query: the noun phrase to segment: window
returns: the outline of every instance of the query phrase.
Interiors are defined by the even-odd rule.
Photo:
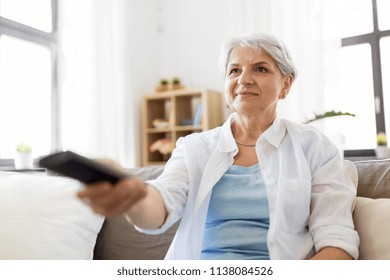
[[[376,133],[381,132],[390,132],[390,83],[382,78],[390,76],[390,23],[388,15],[390,4],[389,0],[359,0],[357,1],[347,1],[349,6],[345,14],[344,22],[348,22],[341,31],[342,35],[341,66],[341,86],[340,107],[355,114],[355,118],[342,120],[342,128],[345,133],[345,156],[351,156],[374,155],[374,149],[376,145]]]
[[[11,20],[46,32],[52,32],[52,11],[51,0],[0,0],[0,15]]]
[[[390,77],[390,36],[385,36],[387,37],[384,37],[380,40],[381,58],[382,73],[382,77]],[[385,108],[385,121],[387,134],[390,134],[390,80],[389,78],[385,78],[384,80],[383,78],[383,95],[384,99],[383,103]]]
[[[373,76],[371,56],[371,48],[369,44],[365,43],[342,48],[341,53],[341,75],[342,79],[341,88],[341,94],[338,101],[341,103],[344,111],[351,112],[355,114],[354,118],[347,117],[342,119],[342,125],[341,130],[345,138],[345,146],[353,150],[368,148],[374,148],[376,144],[376,137],[375,139],[376,130],[374,125],[375,121],[375,103],[373,85]],[[359,67],[356,67],[356,59],[359,58]],[[362,131],[364,131],[364,135],[369,137],[362,137]]]
[[[17,143],[26,142],[32,146],[34,158],[59,148],[59,110],[56,86],[57,75],[56,64],[56,51],[57,47],[56,32],[56,12],[57,4],[56,0],[0,0],[0,165],[10,165]]]

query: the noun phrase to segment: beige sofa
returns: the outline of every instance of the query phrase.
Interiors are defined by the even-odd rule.
[[[77,181],[62,177],[50,176],[43,174],[28,174],[0,171],[0,259],[81,259],[126,260],[163,259],[177,228],[177,224],[165,233],[160,235],[147,235],[137,232],[123,217],[113,218],[105,218],[94,213],[86,204],[76,197],[76,192],[84,186]],[[361,238],[360,253],[360,259],[390,259],[390,182],[390,159],[378,161],[355,162],[349,170],[358,182],[357,197],[354,213],[355,224]],[[155,178],[162,172],[163,166],[151,166],[147,167],[130,169],[129,172],[145,180]]]
[[[362,161],[353,163],[357,167],[358,177],[358,186],[357,193],[358,197],[356,203],[354,213],[355,224],[361,238],[360,253],[360,259],[390,259],[390,199],[390,160],[374,160],[372,161]],[[177,225],[164,234],[160,235],[146,235],[138,232],[130,226],[123,217],[106,219],[98,237],[94,253],[94,259],[161,259],[163,258],[174,235]],[[162,171],[163,167],[151,166],[152,167],[139,168],[128,170],[132,173],[144,179],[151,179],[157,177]]]

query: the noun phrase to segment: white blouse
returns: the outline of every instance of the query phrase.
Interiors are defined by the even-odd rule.
[[[353,226],[352,211],[353,205],[356,195],[356,189],[352,181],[344,172],[342,160],[336,147],[320,132],[311,126],[298,124],[277,117],[271,126],[257,139],[256,150],[267,191],[269,203],[270,223],[268,235],[268,246],[271,259],[303,259],[311,257],[323,247],[330,246],[342,248],[357,260],[358,254],[359,237]],[[163,226],[156,230],[146,230],[138,228],[142,232],[156,234],[163,232],[181,218],[181,222],[165,259],[200,259],[205,223],[212,188],[232,164],[238,149],[231,131],[231,122],[234,116],[234,112],[222,126],[205,132],[191,134],[178,140],[174,151],[161,176],[155,180],[146,182],[160,191],[169,214]]]

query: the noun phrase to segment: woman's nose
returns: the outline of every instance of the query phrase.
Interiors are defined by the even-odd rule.
[[[239,77],[238,83],[244,85],[252,84],[253,82],[253,78],[250,72],[245,70],[243,71],[242,71],[240,76]]]

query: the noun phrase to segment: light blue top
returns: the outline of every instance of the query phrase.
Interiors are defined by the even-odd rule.
[[[228,259],[254,259],[258,260],[263,259],[269,259],[269,253],[267,245],[267,236],[269,225],[269,212],[267,195],[264,181],[258,164],[249,167],[245,167],[236,165],[232,165],[213,188],[206,221],[201,259],[215,259],[219,260]]]

